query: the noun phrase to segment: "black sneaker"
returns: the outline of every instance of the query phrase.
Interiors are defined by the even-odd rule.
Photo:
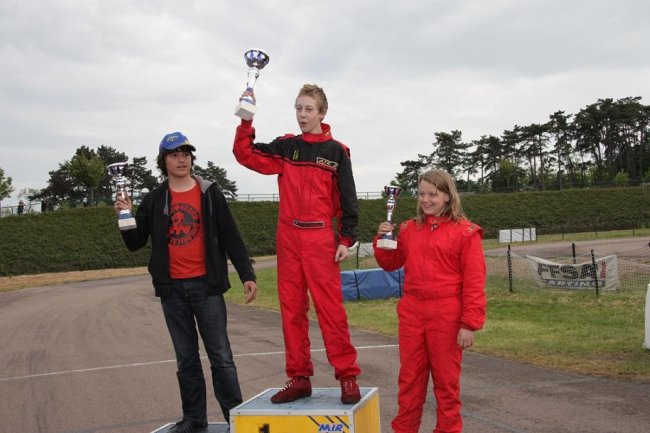
[[[176,423],[167,433],[190,433],[202,431],[207,428],[207,422],[199,423],[192,423],[191,421],[183,420]]]

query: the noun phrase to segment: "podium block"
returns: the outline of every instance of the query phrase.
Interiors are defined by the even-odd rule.
[[[208,423],[208,428],[200,432],[202,433],[225,433],[229,432],[229,427],[227,423],[223,422],[221,423]],[[167,433],[176,423],[169,423],[151,432],[152,433]]]
[[[230,415],[231,433],[321,433],[325,432],[348,433],[381,433],[380,425],[378,388],[361,388],[361,400],[353,405],[346,405],[340,402],[340,388],[313,388],[311,397],[300,399],[290,403],[280,404],[272,404],[270,398],[281,388],[270,388],[231,410]]]

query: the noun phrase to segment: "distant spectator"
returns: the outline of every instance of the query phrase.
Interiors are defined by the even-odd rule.
[[[17,207],[17,211],[18,215],[22,215],[24,210],[25,205],[23,201],[21,200],[20,200]]]

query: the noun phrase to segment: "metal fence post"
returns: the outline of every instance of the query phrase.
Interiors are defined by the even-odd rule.
[[[576,247],[575,243],[576,242],[572,243],[572,252],[573,264],[576,264]]]
[[[511,246],[509,243],[507,250],[508,275],[509,285],[509,292],[513,294],[513,274],[512,265],[511,250]]]
[[[650,349],[650,284],[648,284],[647,289],[645,307],[645,340],[643,344],[643,348]]]
[[[598,268],[596,262],[594,250],[592,248],[591,252],[592,264],[594,272],[594,278],[596,293],[597,296],[599,296],[599,289],[598,272]]]

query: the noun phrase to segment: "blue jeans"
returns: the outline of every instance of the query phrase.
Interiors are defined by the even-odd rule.
[[[227,333],[227,313],[223,295],[208,296],[208,287],[204,277],[175,281],[173,290],[161,302],[165,319],[174,347],[177,363],[177,375],[182,401],[183,419],[199,423],[207,420],[206,385],[200,359],[197,326],[210,362],[214,392],[225,419],[229,423],[229,411],[242,402],[242,397],[237,374]]]

